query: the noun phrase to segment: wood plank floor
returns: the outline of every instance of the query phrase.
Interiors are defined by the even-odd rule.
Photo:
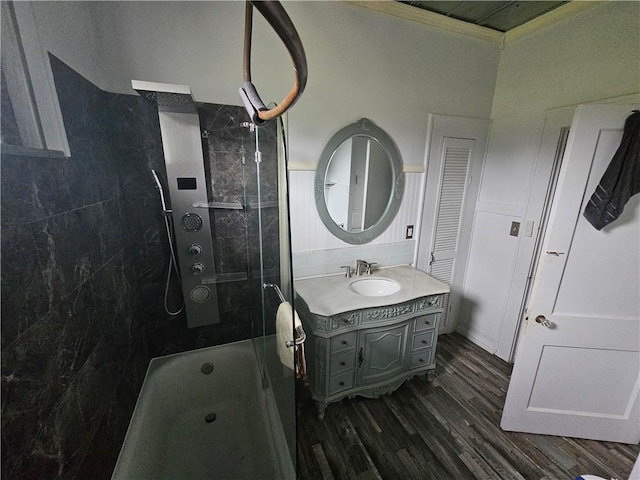
[[[356,479],[360,480],[379,479],[391,480],[400,479],[573,479],[582,474],[597,475],[607,479],[627,479],[640,450],[640,446],[501,431],[499,425],[502,409],[511,372],[511,366],[455,333],[440,337],[437,349],[436,379],[430,384],[423,375],[407,382],[394,393],[377,399],[355,398],[327,406],[324,422],[318,420],[315,406],[309,398],[300,402],[298,421],[298,479],[303,480]]]

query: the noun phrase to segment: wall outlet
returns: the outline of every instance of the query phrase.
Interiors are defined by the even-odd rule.
[[[406,230],[406,234],[405,238],[407,239],[411,239],[413,238],[414,230],[414,226],[412,225],[407,225]]]

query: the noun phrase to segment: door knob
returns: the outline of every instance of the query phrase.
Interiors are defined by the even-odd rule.
[[[535,321],[545,327],[550,328],[551,328],[552,324],[544,315],[540,315],[535,318]]]

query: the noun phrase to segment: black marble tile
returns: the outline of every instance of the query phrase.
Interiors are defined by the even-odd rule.
[[[140,149],[154,152],[159,160],[158,166],[164,167],[164,163],[158,114],[157,107],[131,91],[133,95],[114,94],[108,93],[107,98],[111,119],[112,141],[115,148],[130,149]]]
[[[233,237],[231,238],[217,238],[216,241],[217,248],[214,252],[214,261],[216,269],[216,273],[234,273],[247,271],[247,250],[248,246],[246,237]]]
[[[166,171],[162,154],[139,146],[126,148],[114,148],[114,154],[117,159],[122,194],[127,198],[140,197],[151,197],[159,199],[159,193],[152,175],[151,170],[156,170],[162,182],[167,200],[169,200],[167,192]]]
[[[245,192],[245,173],[249,170],[246,166],[242,164],[242,145],[229,145],[224,151],[214,150],[210,147],[208,152],[206,166],[208,171],[207,174],[210,191],[211,201],[221,202],[231,198],[244,198]]]
[[[118,157],[112,146],[113,123],[109,105],[110,97],[56,59],[51,59],[72,154],[70,159],[56,159],[2,156],[2,163],[2,410],[2,473],[5,478],[98,478],[100,469],[93,474],[85,460],[93,447],[107,450],[107,443],[112,453],[119,450],[121,436],[100,442],[95,437],[106,424],[109,432],[124,432],[128,423],[128,413],[115,415],[121,405],[123,413],[131,410],[149,358],[149,353],[138,308],[140,287],[129,225],[123,206],[118,167],[130,159]],[[155,297],[162,291],[162,282],[151,279]],[[117,387],[128,393],[111,402]],[[156,190],[150,176],[149,192]],[[158,135],[150,145],[161,141]],[[133,371],[136,381],[128,380]],[[135,142],[135,135],[126,141]]]
[[[100,141],[104,137],[110,136],[111,124],[111,118],[108,110],[106,93],[101,90],[65,64],[53,55],[49,54],[49,58],[58,97],[61,107],[61,111],[67,135]],[[72,157],[75,152],[71,149]]]
[[[129,226],[120,200],[111,200],[100,203],[101,210],[99,214],[99,226],[98,235],[100,240],[101,264],[109,260],[126,245],[129,243]]]
[[[263,236],[276,237],[279,235],[279,210],[277,206],[271,206],[271,203],[261,208],[250,208],[247,214],[247,223],[249,235],[254,235],[259,238],[261,232]]]
[[[132,314],[136,309],[136,286],[132,283],[134,272],[130,271],[122,251],[110,261],[97,271],[89,285],[94,299],[96,310],[101,313],[98,318],[99,329],[101,334],[110,334],[119,336],[126,340],[126,343],[132,343],[135,335]]]
[[[76,478],[110,479],[116,463],[129,423],[146,370],[149,355],[143,343],[137,343],[132,350],[132,356],[127,363],[133,367],[126,370],[126,374],[122,375],[114,396],[111,399],[96,433],[79,466]]]
[[[2,278],[1,287],[2,309],[1,307],[2,331],[1,339],[3,348],[10,344],[51,308],[52,299],[47,298],[44,280],[40,267],[32,233],[29,225],[21,225],[4,229],[0,237],[1,243],[0,256]]]
[[[150,340],[152,356],[160,356],[192,350],[251,338],[251,323],[248,311],[239,311],[237,312],[228,312],[221,314],[219,324],[188,329],[186,325],[186,320],[180,322],[177,318],[166,317],[157,322],[155,334]]]
[[[252,145],[254,141],[251,133],[248,128],[241,126],[246,120],[246,114],[242,108],[222,105],[201,105],[199,110],[202,129],[208,131],[208,136],[203,142],[203,150],[205,154],[205,169],[208,185],[208,192],[211,201],[225,202],[245,198],[246,177],[255,166]]]
[[[50,428],[40,439],[42,449],[58,455],[61,461],[61,478],[77,478],[77,473],[101,423],[116,389],[128,359],[113,354],[113,347],[109,338],[103,337],[93,350],[88,358],[59,402],[50,414],[45,424]]]
[[[3,155],[1,159],[2,174],[0,178],[1,186],[1,203],[0,201],[2,227],[27,223],[66,211],[72,208],[72,202],[68,184],[66,168],[67,160],[59,158],[54,159]]]
[[[115,164],[112,159],[111,147],[108,141],[95,142],[76,137],[69,137],[70,147],[73,153],[72,158],[67,161],[66,166],[67,177],[73,208],[78,208],[102,201],[117,198],[119,194],[118,179]]]
[[[23,462],[36,466],[48,458],[57,458],[58,451],[39,451],[42,437],[49,429],[46,421],[94,350],[100,336],[97,320],[98,315],[90,290],[85,287],[78,290],[23,334],[18,341],[2,351],[2,432],[4,445],[10,445],[8,455],[14,457],[24,457]]]
[[[247,235],[247,216],[246,212],[242,210],[224,209],[212,209],[210,212],[210,222],[214,230],[215,237],[223,237],[227,238],[236,237],[243,237]]]
[[[262,235],[262,257],[260,250],[260,237],[256,235],[256,236],[250,238],[248,243],[249,247],[249,254],[248,258],[249,262],[249,268],[254,271],[259,272],[261,268],[270,271],[272,270],[277,271],[279,268],[280,259],[279,244],[279,237]]]
[[[124,206],[128,223],[129,234],[132,242],[141,243],[152,243],[157,242],[167,243],[167,234],[159,195],[155,196],[139,197],[129,197],[124,199]],[[159,193],[156,189],[154,193]]]
[[[217,135],[226,134],[232,138],[235,138],[242,135],[239,131],[248,134],[249,129],[241,124],[249,121],[248,115],[243,107],[227,105],[213,104],[197,104],[197,109],[200,115],[200,120],[201,128]]]
[[[142,284],[149,283],[161,283],[168,267],[169,259],[169,248],[167,244],[163,242],[147,242],[143,243],[139,242],[131,247],[134,248],[133,257],[136,261],[138,276]]]
[[[101,204],[97,204],[68,212],[32,223],[35,243],[49,298],[62,298],[86,281],[92,273],[96,271],[103,262],[101,248],[100,221],[103,216]]]
[[[226,315],[230,316],[241,311],[247,311],[255,300],[248,279],[241,281],[225,282],[216,284],[217,295],[218,299],[218,309],[221,316]]]

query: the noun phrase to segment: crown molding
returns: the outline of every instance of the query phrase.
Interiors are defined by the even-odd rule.
[[[503,44],[504,34],[492,29],[468,23],[439,14],[414,7],[394,1],[359,1],[347,0],[346,3],[380,13],[415,22],[449,32],[459,34],[478,39],[483,40],[499,45]]]
[[[604,4],[612,0],[573,0],[555,9],[505,33],[489,28],[480,26],[451,18],[440,14],[424,10],[394,1],[386,0],[363,0],[359,1],[345,0],[346,3],[372,11],[392,16],[449,32],[458,34],[485,41],[502,46],[514,42],[579,14],[587,10]]]
[[[592,8],[608,3],[607,1],[593,0],[581,1],[573,0],[526,23],[520,26],[507,31],[504,35],[504,44],[506,45],[556,24]]]

